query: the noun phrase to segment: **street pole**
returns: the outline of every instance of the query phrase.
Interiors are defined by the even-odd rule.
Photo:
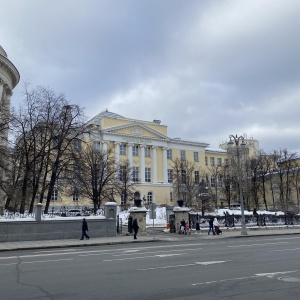
[[[240,150],[242,150],[242,148],[240,147],[246,146],[243,136],[237,137],[239,136],[229,135],[230,141],[228,142],[228,146],[231,147],[235,142],[235,147],[236,153],[233,154],[238,157],[237,158],[238,177],[239,187],[239,195],[240,199],[241,215],[241,235],[247,235],[246,224],[245,220],[244,207],[243,191],[242,186],[242,176],[241,172],[242,168],[240,158]],[[241,145],[239,145],[240,140],[242,141]]]

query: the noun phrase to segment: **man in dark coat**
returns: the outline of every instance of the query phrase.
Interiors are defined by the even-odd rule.
[[[88,238],[89,240],[89,237],[86,232],[88,231],[88,225],[85,218],[83,218],[82,227],[82,236],[80,240],[82,240],[84,239],[85,236],[87,240]]]
[[[132,228],[134,232],[134,239],[137,239],[137,235],[139,227],[138,224],[136,217],[133,221]]]
[[[209,223],[209,227],[208,236],[210,233],[210,231],[212,231],[214,236],[215,234],[213,222],[213,218],[210,218]]]

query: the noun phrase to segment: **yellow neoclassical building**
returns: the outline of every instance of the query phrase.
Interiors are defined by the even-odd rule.
[[[116,166],[125,161],[129,161],[129,166],[133,174],[133,180],[137,182],[134,186],[135,195],[144,201],[144,204],[154,203],[158,205],[177,205],[177,200],[172,185],[174,162],[177,159],[195,164],[195,170],[193,176],[194,180],[198,183],[205,177],[210,183],[212,189],[217,188],[221,191],[222,187],[213,174],[213,168],[223,166],[228,164],[227,153],[225,143],[222,147],[216,149],[210,148],[208,143],[187,140],[180,138],[172,138],[168,136],[168,126],[162,125],[160,120],[147,121],[127,118],[115,113],[105,110],[88,121],[88,125],[92,132],[89,136],[89,143],[93,144],[95,149],[105,152],[109,149],[113,149],[113,154]],[[62,205],[67,206],[92,206],[91,199],[86,199],[78,195],[63,195],[63,189],[55,191],[54,197],[55,201],[50,204],[56,206]],[[220,191],[217,197],[219,205],[224,201],[225,197]],[[113,198],[119,205],[126,204],[122,196],[118,196],[119,199]],[[134,198],[130,197],[129,202]]]

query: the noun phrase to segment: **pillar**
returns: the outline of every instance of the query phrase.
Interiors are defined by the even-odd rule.
[[[140,145],[140,150],[141,148],[140,155],[140,180],[143,184],[145,181],[145,145]]]
[[[157,148],[156,146],[152,146],[152,153],[153,151],[152,160],[153,176],[153,183],[157,183]]]
[[[163,181],[164,183],[168,183],[168,177],[167,162],[167,148],[163,147]]]

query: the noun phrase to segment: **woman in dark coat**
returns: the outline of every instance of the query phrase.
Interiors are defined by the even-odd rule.
[[[134,239],[137,239],[137,235],[139,227],[138,224],[136,217],[133,221],[132,227],[134,231]]]
[[[85,219],[86,218],[83,218],[82,227],[82,236],[80,240],[82,240],[84,239],[85,236],[87,240],[88,238],[89,240],[89,237],[86,232],[88,231],[88,225]]]

